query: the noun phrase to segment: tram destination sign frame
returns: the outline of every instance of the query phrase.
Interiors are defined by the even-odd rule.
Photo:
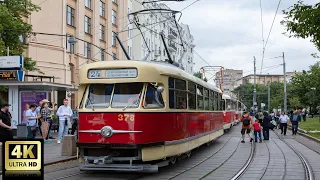
[[[138,70],[135,68],[127,68],[123,69],[92,69],[88,71],[88,79],[109,79],[126,78],[136,78],[138,75]]]

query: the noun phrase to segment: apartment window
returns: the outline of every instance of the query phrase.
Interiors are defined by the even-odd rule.
[[[85,32],[89,34],[91,34],[91,18],[90,18],[86,16],[85,17]]]
[[[87,8],[91,9],[91,0],[85,0],[85,7],[87,7]]]
[[[100,2],[100,16],[105,17],[105,3],[101,1]]]
[[[100,40],[105,40],[105,26],[104,26],[100,24]]]
[[[89,59],[90,57],[91,59],[91,44],[87,42],[84,42],[84,53],[85,57]]]
[[[69,6],[67,6],[67,24],[73,26],[75,26],[75,9],[74,9]]]
[[[113,53],[112,52],[113,60],[116,60],[116,55],[117,54]]]
[[[74,52],[75,46],[74,48],[75,44],[70,44],[68,41],[67,43],[67,52],[70,52],[68,53],[74,54]]]
[[[102,49],[101,50],[101,61],[105,61],[105,56],[104,51],[106,50]]]
[[[116,11],[112,10],[112,24],[116,24]]]
[[[116,39],[115,34],[116,33],[112,32],[112,46],[116,46]]]

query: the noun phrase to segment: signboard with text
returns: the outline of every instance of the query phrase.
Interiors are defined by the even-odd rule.
[[[0,71],[0,81],[24,81],[24,77],[25,73],[24,71],[16,70],[4,70]]]
[[[0,56],[0,69],[22,69],[23,67],[23,62],[24,64],[23,60],[24,61],[22,56]]]

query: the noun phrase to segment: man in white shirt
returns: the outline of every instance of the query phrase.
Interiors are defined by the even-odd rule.
[[[287,113],[283,112],[282,113],[279,118],[280,119],[280,123],[281,133],[282,134],[286,135],[287,127],[287,123],[289,119],[289,117],[285,114]]]
[[[73,113],[71,108],[68,105],[68,99],[64,99],[64,105],[60,106],[57,112],[57,114],[59,117],[59,128],[57,144],[61,143],[62,137],[68,135],[68,122],[72,116]]]

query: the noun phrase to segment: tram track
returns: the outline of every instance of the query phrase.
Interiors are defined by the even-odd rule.
[[[301,161],[305,170],[305,179],[308,180],[315,180],[312,168],[311,166],[305,157],[295,148],[285,140],[277,133],[275,133],[281,141],[285,143],[299,158]]]
[[[274,143],[280,150],[284,158],[284,172],[282,178],[282,180],[284,180],[286,175],[287,167],[287,163],[288,161],[285,154],[279,145],[273,140],[271,141],[274,142]],[[269,155],[269,160],[270,158],[270,153]]]

